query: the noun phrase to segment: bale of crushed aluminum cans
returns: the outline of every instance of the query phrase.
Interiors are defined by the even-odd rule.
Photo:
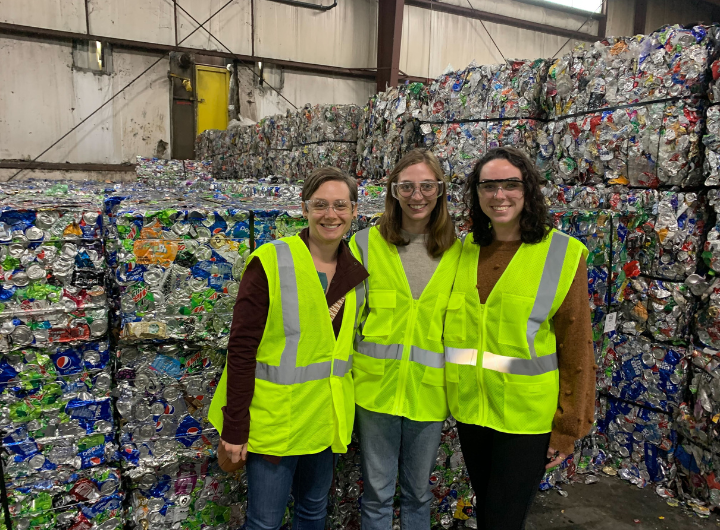
[[[364,111],[359,127],[357,150],[357,175],[362,178],[376,180],[387,177],[396,164],[405,153],[418,145],[420,139],[416,130],[416,120],[421,117],[421,110],[427,99],[427,88],[421,83],[412,83],[395,87],[371,97]]]
[[[661,185],[697,186],[701,179],[700,135],[704,125],[705,92],[709,80],[704,73],[718,49],[713,27],[697,26],[691,29],[668,25],[653,34],[628,38],[608,38],[587,48],[583,45],[555,61],[550,67],[544,95],[551,122],[547,124],[548,134],[542,137],[541,153],[553,152],[555,177],[567,183],[580,182],[594,184],[601,182],[657,187]]]
[[[175,462],[180,457],[199,458],[206,455],[213,455],[219,441],[218,433],[207,420],[208,408],[225,364],[226,352],[213,346],[203,346],[185,342],[172,342],[160,344],[119,344],[116,355],[117,363],[115,378],[117,383],[116,396],[116,407],[120,417],[120,457],[124,466],[131,467],[156,465],[165,462]]]
[[[620,477],[640,487],[653,483],[666,483],[673,478],[675,468],[673,454],[677,444],[677,434],[670,415],[654,410],[642,407],[611,397],[600,396],[597,413],[597,433],[607,438],[607,461],[603,471],[610,474],[615,470]]]
[[[219,204],[198,199],[195,203],[158,209],[139,208],[125,201],[117,215],[117,228],[119,240],[117,280],[120,287],[121,339],[128,341],[167,339],[183,340],[188,339],[209,341],[222,347],[227,338],[232,311],[245,259],[249,253],[249,237],[248,212],[231,204]]]
[[[620,333],[631,335],[645,335],[657,341],[686,344],[689,340],[689,324],[691,320],[694,300],[690,289],[683,283],[649,279],[641,276],[634,278],[625,278],[620,287],[616,289],[613,302],[617,305],[610,310],[618,312],[617,327]]]
[[[620,400],[672,413],[677,409],[684,397],[684,392],[687,382],[687,356],[685,347],[668,345],[654,342],[644,337],[636,337],[614,333],[606,337],[598,370],[597,388]]]
[[[297,112],[298,131],[297,136],[297,144],[302,145],[323,142],[356,142],[358,138],[358,129],[363,113],[363,108],[356,105],[315,105],[307,104]]]
[[[118,469],[102,466],[76,472],[58,471],[47,477],[30,477],[14,481],[8,492],[8,503],[14,528],[25,530],[49,530],[57,528],[71,530],[88,530],[93,527],[102,530],[118,530],[123,528],[125,523],[124,505],[125,494],[122,489],[121,476]],[[5,528],[3,519],[0,528]]]
[[[546,74],[547,62],[543,60],[533,61],[515,61],[500,65],[489,65],[478,67],[474,63],[463,70],[443,74],[432,83],[428,91],[429,103],[423,109],[420,128],[423,138],[423,145],[434,153],[440,161],[446,175],[461,184],[465,181],[477,161],[490,149],[506,145],[511,145],[526,151],[532,160],[537,157],[538,149],[537,138],[540,125],[536,118],[541,116],[540,97],[542,83]]]
[[[165,529],[178,528],[218,530],[241,527],[245,521],[246,502],[244,493],[247,483],[244,475],[232,476],[220,470],[216,462],[203,459],[199,461],[182,461],[160,465],[150,468],[130,470],[126,473],[131,491],[128,496],[128,520],[132,528],[148,529]]]

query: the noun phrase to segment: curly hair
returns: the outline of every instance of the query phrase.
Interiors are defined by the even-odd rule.
[[[521,171],[524,191],[524,205],[519,219],[521,236],[521,242],[530,244],[539,243],[545,238],[552,228],[546,203],[541,191],[541,178],[539,173],[525,153],[518,149],[507,146],[490,150],[476,163],[471,174],[466,183],[464,194],[464,204],[472,224],[471,229],[475,243],[484,246],[491,244],[495,237],[490,218],[482,211],[478,194],[478,185],[483,167],[490,161],[500,159],[506,160]]]

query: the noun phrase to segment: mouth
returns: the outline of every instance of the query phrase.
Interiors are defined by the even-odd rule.
[[[409,204],[410,209],[414,210],[415,211],[421,211],[428,206],[426,205],[428,204]]]
[[[506,211],[511,207],[509,206],[493,206],[491,207],[494,211],[498,212],[502,212]]]
[[[342,226],[341,224],[330,224],[320,223],[320,226],[324,228],[325,230],[332,231],[336,230]]]

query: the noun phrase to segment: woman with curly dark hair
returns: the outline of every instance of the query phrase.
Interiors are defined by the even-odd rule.
[[[465,241],[447,311],[444,330],[448,405],[457,422],[462,451],[477,500],[477,528],[510,530],[521,529],[545,469],[558,464],[573,451],[574,442],[585,435],[593,422],[595,375],[587,287],[586,248],[581,242],[551,228],[537,170],[523,152],[509,146],[491,150],[477,163],[466,185],[465,200],[473,226]]]

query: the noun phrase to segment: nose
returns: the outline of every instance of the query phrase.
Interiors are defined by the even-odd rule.
[[[498,194],[498,193],[502,191],[503,193],[502,197],[504,198],[505,196],[505,192],[503,188],[504,187],[498,186],[493,196],[493,198],[497,198]]]
[[[422,192],[421,192],[419,187],[417,187],[413,189],[413,193],[411,194],[411,198],[415,198],[415,197],[416,192],[421,199],[423,198]]]

